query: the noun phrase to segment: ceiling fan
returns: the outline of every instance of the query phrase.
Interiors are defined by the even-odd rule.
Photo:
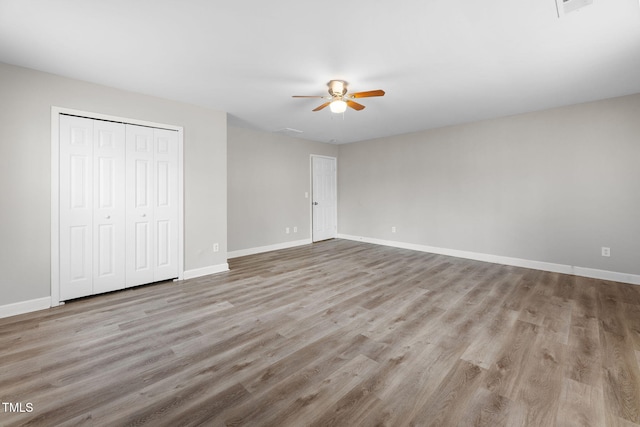
[[[330,105],[332,113],[342,113],[349,107],[359,111],[365,108],[365,106],[352,100],[352,99],[371,97],[384,96],[385,92],[382,90],[376,90],[351,93],[347,93],[348,89],[348,82],[341,80],[332,80],[327,83],[329,96],[292,96],[295,98],[317,98],[326,99],[330,100],[326,102],[311,111],[319,111]]]

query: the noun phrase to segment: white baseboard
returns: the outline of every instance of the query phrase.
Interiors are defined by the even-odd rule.
[[[351,235],[339,234],[338,238],[375,244],[399,248],[432,253],[480,261],[513,266],[560,273],[592,278],[619,282],[640,285],[640,275],[629,274],[561,264],[522,259],[502,256],[450,249],[417,244],[385,240]]]
[[[573,274],[579,276],[604,280],[613,281],[632,284],[636,285],[640,285],[640,275],[629,274],[588,268],[582,267],[574,267],[574,271]]]
[[[51,308],[53,306],[51,297],[46,297],[37,299],[19,302],[0,306],[0,318],[3,318],[18,315]],[[230,270],[227,262],[223,264],[210,266],[202,268],[185,271],[183,275],[184,280],[222,272]]]
[[[281,243],[277,244],[258,247],[246,249],[233,251],[228,252],[228,258],[235,258],[250,255],[277,250],[290,248],[304,245],[313,243],[311,239],[305,239],[301,240]]]
[[[27,313],[31,312],[36,311],[47,309],[51,307],[51,297],[45,297],[37,299],[19,302],[0,306],[0,318],[3,318]]]
[[[183,280],[187,280],[207,275],[215,274],[227,271],[229,271],[229,266],[227,262],[222,264],[209,266],[201,268],[189,270],[185,271],[183,275]]]

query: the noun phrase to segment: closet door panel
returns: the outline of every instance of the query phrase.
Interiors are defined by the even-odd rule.
[[[60,185],[59,199],[60,219],[59,227],[60,257],[60,300],[65,300],[93,294],[93,264],[92,260],[93,232],[93,120],[65,115],[60,117],[59,139]]]
[[[99,121],[94,122],[94,233],[93,237],[94,281],[94,293],[114,291],[125,287],[125,247],[126,243],[125,214],[125,125],[118,123]]]
[[[154,148],[153,128],[131,125],[126,125],[126,204],[127,208],[126,221],[127,232],[126,277],[126,287],[154,282],[154,273],[153,250],[156,246],[154,229],[154,201],[155,189]]]
[[[177,225],[178,219],[178,176],[178,134],[174,131],[154,129],[154,160],[156,189],[154,201],[155,228],[154,226],[156,244],[154,257],[155,265],[154,281],[171,279],[178,277],[178,229]]]

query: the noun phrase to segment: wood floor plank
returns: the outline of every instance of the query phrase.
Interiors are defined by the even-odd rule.
[[[153,426],[382,426],[427,425],[452,426],[573,426],[640,427],[640,287],[337,239],[229,260],[231,271],[176,283],[166,282],[68,302],[56,308],[0,320],[0,402],[32,403],[32,413],[0,410],[0,426],[148,425]]]
[[[598,289],[600,286],[599,282],[593,279],[585,278],[576,278],[576,284],[572,301],[574,302],[574,315],[586,318],[597,318],[598,310],[598,301],[599,297]]]
[[[269,366],[252,382],[247,382],[247,387],[252,393],[254,397],[251,401],[220,414],[220,418],[230,425],[252,425],[273,417],[293,404],[302,395],[310,395],[314,393],[319,385],[331,374],[347,364],[351,360],[361,354],[360,350],[367,346],[367,342],[361,335],[346,337],[344,331],[338,331],[318,345],[314,344],[303,349]],[[322,352],[324,346],[332,346],[335,352]]]
[[[565,369],[565,376],[570,379],[598,388],[602,388],[601,352],[601,348],[599,326],[598,320],[594,317],[588,318],[578,315],[574,315],[571,320],[569,339]]]
[[[519,320],[515,322],[514,327],[504,339],[501,343],[501,349],[496,361],[489,370],[486,376],[486,383],[485,387],[489,390],[506,397],[514,401],[518,400],[520,388],[522,387],[523,379],[526,373],[525,367],[529,366],[532,352],[536,347],[538,339],[538,335],[541,328],[530,323]]]
[[[484,369],[489,370],[497,360],[497,357],[504,344],[501,344],[503,337],[507,336],[514,326],[518,316],[517,312],[498,307],[491,318],[479,331],[477,335],[472,339],[470,339],[470,344],[461,357],[461,358],[477,365]]]
[[[483,376],[483,370],[477,366],[463,360],[459,360],[450,370],[445,378],[437,387],[436,392],[432,394],[416,414],[411,417],[410,425],[433,427],[447,425],[456,425],[463,416],[466,407],[470,402],[474,392],[479,385]]]
[[[624,314],[627,324],[627,331],[630,337],[634,344],[636,350],[640,350],[640,305],[636,305],[625,303],[623,304],[624,310]]]
[[[517,418],[522,419],[522,416],[518,417],[513,415],[518,408],[512,401],[498,394],[491,392],[484,388],[478,387],[471,398],[468,405],[463,409],[463,413],[461,418],[457,425],[461,427],[505,427],[517,425],[519,424],[512,421]]]
[[[378,363],[362,355],[358,355],[344,365],[322,381],[313,392],[300,396],[285,409],[269,420],[265,420],[264,425],[268,426],[297,425],[309,425],[327,411],[345,395],[355,388],[378,368]]]
[[[640,426],[640,424],[634,423],[622,418],[618,417],[607,410],[605,414],[606,418],[606,427],[636,427]]]
[[[600,332],[600,341],[604,348],[602,355],[604,400],[611,413],[620,418],[637,424],[640,423],[640,374],[635,353],[632,348],[632,344],[628,337],[617,335],[602,328]]]
[[[321,415],[312,420],[309,427],[342,426],[381,426],[381,420],[377,413],[383,408],[382,403],[370,389],[370,383],[366,381],[359,384]]]
[[[599,388],[588,385],[569,379],[563,380],[562,391],[559,402],[556,425],[559,427],[597,427],[606,425],[604,406],[603,391]]]
[[[423,347],[405,348],[405,354],[387,361],[387,375],[379,380],[378,386],[375,390],[379,398],[384,402],[394,401],[394,405],[387,405],[382,415],[388,425],[394,426],[407,424],[424,408],[431,396],[436,392],[438,387],[457,363],[466,346],[464,342],[449,336],[443,336],[435,342],[427,344]]]
[[[554,336],[544,335],[539,335],[536,347],[531,353],[519,393],[517,400],[523,402],[526,407],[526,425],[552,425],[556,419],[559,406],[559,399],[561,394],[563,382],[562,374],[566,350],[566,346],[557,342]]]
[[[563,344],[568,344],[571,322],[573,302],[569,300],[565,300],[561,298],[552,295],[546,298],[542,307],[541,312],[544,316],[542,324],[545,329],[545,333],[548,334],[553,335],[556,341]]]

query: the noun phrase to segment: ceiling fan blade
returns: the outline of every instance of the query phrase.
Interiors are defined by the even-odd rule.
[[[365,106],[354,101],[348,100],[346,102],[348,106],[358,111],[362,110],[366,107]]]
[[[351,98],[359,98],[370,97],[383,96],[385,95],[385,91],[381,90],[371,90],[373,91],[368,91],[352,93],[353,94],[347,95]]]
[[[322,96],[291,96],[294,98],[326,98],[328,97]]]
[[[330,104],[330,102],[325,102],[325,103],[319,106],[312,110],[313,112],[321,110]]]

